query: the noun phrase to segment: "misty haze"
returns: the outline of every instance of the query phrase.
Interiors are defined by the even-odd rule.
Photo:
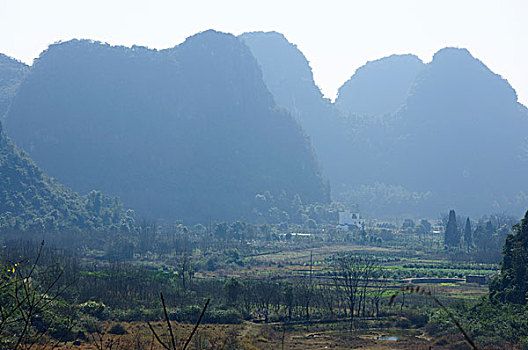
[[[360,65],[351,65],[332,99],[328,81],[308,59],[329,56],[330,42],[349,47],[339,32],[322,29],[329,46],[314,50],[313,28],[288,4],[282,9],[289,19],[265,19],[269,10],[282,8],[273,1],[260,14],[230,0],[223,6],[207,4],[225,19],[197,15],[195,5],[181,5],[190,16],[174,27],[188,37],[180,44],[144,46],[145,38],[131,29],[123,44],[92,33],[97,28],[116,35],[121,32],[106,23],[83,22],[99,4],[76,13],[59,0],[49,6],[33,4],[55,19],[62,36],[50,41],[52,27],[38,27],[33,8],[21,22],[27,25],[11,38],[0,36],[0,76],[0,267],[0,348],[13,349],[464,349],[522,349],[528,346],[528,186],[528,111],[523,84],[519,95],[513,81],[523,81],[524,67],[511,67],[512,78],[492,69],[500,62],[519,60],[523,50],[495,50],[498,56],[478,55],[505,44],[494,41],[481,19],[471,19],[471,6],[457,9],[482,33],[445,30],[446,40],[430,40],[439,46],[424,60],[425,41],[407,38],[417,52],[374,40],[351,51]],[[522,42],[518,13],[528,9],[523,3],[498,6],[484,1],[485,17],[500,12],[513,26],[500,28]],[[176,5],[130,5],[131,17],[148,10],[161,25]],[[414,17],[431,16],[432,8],[406,0],[400,9],[386,1],[387,12],[413,8]],[[15,27],[8,13],[24,13],[26,4],[8,4],[0,17]],[[372,5],[339,5],[341,11],[355,10],[369,20]],[[362,35],[353,24],[342,23],[352,38]],[[450,1],[435,10],[448,14],[457,7]],[[122,14],[111,4],[106,10],[120,23]],[[432,38],[442,35],[442,28],[425,27]],[[313,15],[324,9],[307,5],[305,10]],[[369,46],[387,54],[372,57]],[[156,23],[144,33],[154,39]],[[35,35],[34,44],[24,39],[29,32]],[[391,36],[389,23],[381,27]],[[343,60],[336,54],[336,70]],[[63,20],[69,14],[79,22]]]

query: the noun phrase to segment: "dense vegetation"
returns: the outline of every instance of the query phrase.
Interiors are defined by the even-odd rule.
[[[501,264],[500,275],[494,278],[489,286],[489,293],[474,303],[459,302],[449,309],[464,328],[481,348],[513,348],[517,346],[521,348],[528,346],[528,334],[526,324],[528,312],[526,305],[526,294],[528,290],[526,283],[526,264],[528,225],[528,211],[521,223],[513,226],[514,232],[507,236],[503,251],[504,255]],[[449,344],[448,338],[459,332],[447,314],[437,311],[431,315],[429,323],[425,328],[430,335],[437,337],[443,337],[445,346]]]
[[[76,229],[88,230],[105,228],[116,231],[127,228],[133,227],[133,213],[126,215],[121,204],[117,199],[104,196],[99,191],[92,191],[87,196],[82,196],[59,184],[41,171],[29,157],[15,146],[4,133],[0,123],[0,228],[4,233],[12,230],[16,233],[23,231],[42,232]]]
[[[26,75],[29,69],[25,64],[0,53],[0,121],[2,121],[12,100],[16,94],[18,88],[23,79]]]
[[[446,250],[443,239],[430,231],[431,225],[424,219],[418,225],[407,219],[400,228],[389,223],[348,231],[337,230],[330,225],[304,224],[257,225],[241,222],[189,226],[148,221],[141,222],[128,234],[86,232],[75,240],[56,240],[40,249],[37,241],[5,240],[2,258],[5,284],[0,284],[0,300],[7,326],[0,326],[0,336],[7,345],[23,333],[24,342],[33,342],[37,339],[90,342],[105,334],[104,338],[147,330],[141,341],[149,341],[147,322],[156,322],[165,317],[158,294],[163,292],[169,318],[176,324],[195,323],[206,299],[212,299],[202,322],[209,324],[228,324],[251,328],[259,324],[277,323],[289,327],[319,327],[322,332],[365,332],[371,329],[399,329],[415,332],[426,331],[428,335],[454,346],[461,343],[457,338],[458,331],[446,314],[423,296],[402,293],[389,305],[389,297],[408,283],[423,283],[429,278],[432,282],[424,285],[442,300],[480,344],[503,344],[519,342],[523,331],[515,331],[515,324],[522,324],[523,310],[499,302],[499,298],[479,299],[487,287],[461,283],[460,279],[468,275],[494,276],[498,268],[496,263],[484,262],[476,252],[480,247],[472,246],[469,255],[464,245]],[[495,339],[485,319],[491,313],[501,316],[500,323],[511,318],[513,325],[501,326],[501,339]],[[475,222],[475,228],[486,222],[495,227],[501,218],[489,217]],[[28,231],[24,239],[39,239],[42,233]],[[15,297],[12,289],[16,287],[22,292]],[[29,273],[32,283],[23,287]],[[23,293],[29,293],[33,297],[26,302]],[[25,305],[17,310],[16,298]],[[22,333],[26,319],[32,320]],[[235,333],[235,339],[248,337]],[[209,349],[212,345],[194,346]]]
[[[490,287],[491,295],[492,299],[504,302],[522,305],[526,305],[528,301],[528,267],[526,263],[528,258],[528,211],[522,221],[514,227],[515,233],[507,237],[503,252],[504,256],[501,267],[501,274],[493,283]]]
[[[260,202],[258,196],[268,191],[275,197],[284,196],[291,202],[297,194],[304,204],[329,203],[329,188],[321,176],[309,142],[293,118],[286,112],[277,108],[262,79],[262,74],[248,48],[231,35],[208,31],[191,37],[175,48],[159,51],[138,47],[115,47],[85,40],[54,44],[37,59],[14,101],[6,122],[7,133],[49,174],[73,189],[85,193],[97,188],[108,194],[119,196],[125,205],[134,209],[142,216],[189,220],[193,222],[212,220],[258,219],[254,210]]]

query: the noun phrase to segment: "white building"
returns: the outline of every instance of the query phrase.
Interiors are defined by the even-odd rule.
[[[445,227],[441,224],[435,224],[434,226],[433,224],[431,230],[433,234],[443,234],[445,231]]]
[[[348,230],[350,225],[351,226],[358,228],[363,228],[365,225],[365,219],[361,218],[360,214],[358,213],[352,213],[349,211],[342,211],[344,212],[339,212],[339,215],[338,228],[344,230]]]

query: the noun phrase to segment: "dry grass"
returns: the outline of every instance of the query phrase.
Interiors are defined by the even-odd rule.
[[[201,326],[188,348],[193,350],[206,349],[243,349],[247,350],[282,349],[299,350],[328,349],[423,349],[436,348],[431,341],[414,335],[406,334],[398,334],[398,341],[382,340],[373,339],[377,335],[387,334],[364,331],[355,332],[347,330],[315,331],[308,326],[283,328],[282,324],[258,324],[247,322],[242,325],[205,325]],[[79,345],[75,345],[71,342],[59,345],[56,349],[112,349],[116,350],[133,349],[164,349],[154,339],[146,323],[141,322],[123,323],[128,334],[120,336],[108,334],[103,335],[103,346],[91,339],[83,342]],[[175,337],[180,344],[185,341],[194,326],[190,324],[182,324],[173,322]],[[167,340],[169,335],[164,322],[157,322],[153,324],[160,336]],[[49,349],[52,347],[41,347],[37,349]]]

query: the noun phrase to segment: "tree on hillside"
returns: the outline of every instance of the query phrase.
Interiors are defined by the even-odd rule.
[[[460,242],[460,231],[458,230],[456,218],[456,214],[454,210],[450,210],[449,215],[448,221],[445,232],[444,241],[445,245],[449,247],[455,247],[459,246]]]
[[[465,226],[464,235],[464,242],[466,246],[468,253],[470,249],[474,244],[473,239],[473,235],[472,231],[471,224],[469,217],[467,217]]]
[[[411,229],[415,227],[415,224],[413,220],[411,219],[405,219],[401,227],[402,230]]]
[[[242,293],[244,287],[242,283],[239,279],[233,277],[229,277],[225,282],[223,286],[229,305],[231,305],[235,306],[239,298]]]
[[[473,238],[476,249],[480,252],[483,252],[488,255],[494,252],[499,254],[499,260],[500,258],[500,250],[504,243],[504,238],[500,240],[496,229],[490,220],[487,220],[485,223],[481,222],[473,234]]]
[[[521,223],[513,227],[515,233],[508,236],[503,249],[503,260],[501,266],[501,275],[493,281],[490,286],[490,297],[494,300],[505,302],[520,304],[526,304],[528,295],[528,210],[524,218]]]
[[[432,229],[432,225],[431,224],[428,220],[422,219],[420,222],[420,223],[424,228],[428,234],[430,233]]]

